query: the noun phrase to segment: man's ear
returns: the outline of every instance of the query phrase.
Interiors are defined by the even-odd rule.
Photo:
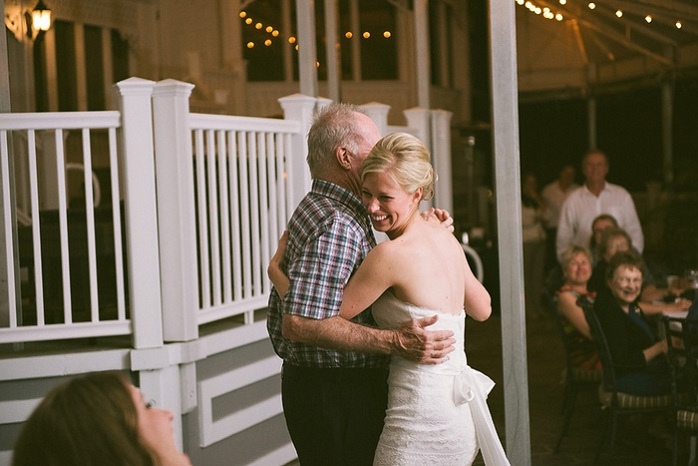
[[[346,148],[339,146],[341,147],[337,147],[335,154],[337,159],[340,166],[346,170],[352,170],[352,158],[350,152]]]

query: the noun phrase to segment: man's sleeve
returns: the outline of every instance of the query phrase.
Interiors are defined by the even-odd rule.
[[[557,230],[556,247],[558,262],[565,251],[572,243],[574,236],[574,232],[572,219],[573,207],[571,204],[572,197],[570,196],[565,201],[562,206],[559,224]]]
[[[623,227],[632,239],[633,246],[638,252],[642,253],[644,248],[644,237],[641,225],[636,210],[634,203],[630,194],[626,192],[627,197],[623,211],[624,218]]]
[[[301,246],[301,251],[290,266],[288,272],[290,283],[289,289],[284,299],[284,309],[286,313],[317,319],[321,319],[337,315],[341,307],[344,288],[360,259],[362,242],[361,234],[350,225],[336,218],[320,236],[309,239],[307,244]]]

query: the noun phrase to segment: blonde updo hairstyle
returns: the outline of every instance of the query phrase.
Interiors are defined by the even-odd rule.
[[[434,193],[434,184],[437,178],[430,161],[430,153],[424,144],[416,137],[407,133],[391,133],[377,142],[365,160],[362,167],[362,183],[369,173],[382,173],[388,171],[399,186],[408,193],[413,194],[420,188],[424,188],[421,200],[430,200]]]

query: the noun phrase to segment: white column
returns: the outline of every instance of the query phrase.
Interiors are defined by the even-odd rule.
[[[336,102],[340,102],[340,85],[339,72],[340,68],[339,57],[339,38],[337,30],[337,24],[338,20],[337,11],[337,0],[324,0],[325,29],[326,45],[328,95],[331,100]]]
[[[87,84],[86,71],[86,58],[84,32],[84,24],[76,22],[74,26],[75,66],[74,74],[75,73],[77,96],[77,111],[86,111],[88,108]]]
[[[296,94],[278,99],[278,101],[283,109],[285,119],[289,120],[300,121],[301,125],[300,134],[293,137],[291,154],[294,154],[294,159],[289,161],[289,172],[290,182],[292,189],[292,195],[287,208],[287,212],[292,212],[306,193],[310,190],[312,182],[309,170],[306,161],[308,151],[307,146],[307,134],[312,124],[313,114],[316,103],[316,99],[305,95]]]
[[[387,135],[388,117],[391,107],[390,105],[374,102],[365,104],[361,105],[361,107],[365,112],[374,122],[378,128],[382,136]]]
[[[293,45],[287,42],[288,37],[284,37],[285,42],[283,49],[284,81],[289,82],[293,82],[293,58],[295,55],[295,51]],[[291,31],[292,29],[291,22],[291,6],[290,4],[291,0],[281,0],[282,20],[282,31]]]
[[[407,126],[417,131],[417,135],[431,151],[432,150],[431,139],[431,111],[426,108],[415,107],[402,111],[407,121]]]
[[[417,91],[417,106],[425,108],[430,108],[430,71],[431,67],[430,56],[429,15],[428,0],[414,0],[414,7],[415,35],[415,54]]]
[[[439,64],[439,84],[443,87],[450,87],[450,80],[449,65],[451,62],[449,55],[450,48],[448,41],[448,32],[449,22],[446,13],[447,4],[441,2],[436,3],[438,30],[433,32],[437,37],[438,44]]]
[[[50,28],[45,34],[44,39],[45,43],[44,43],[46,54],[46,62],[45,62],[47,77],[47,83],[48,109],[53,112],[59,111],[58,93],[57,70],[56,44],[55,35],[55,28]]]
[[[110,100],[111,96],[111,88],[113,84],[113,65],[112,54],[111,29],[104,27],[101,29],[102,45],[102,63],[104,80],[105,102],[105,108],[111,108]]]
[[[350,19],[351,31],[353,35],[351,42],[351,48],[352,52],[351,56],[352,66],[352,77],[353,81],[358,82],[362,80],[361,53],[361,44],[362,36],[358,0],[350,0]]]
[[[661,107],[662,143],[663,165],[663,181],[669,187],[673,186],[674,179],[673,156],[673,121],[674,99],[674,79],[672,75],[661,84]]]
[[[432,110],[432,163],[438,176],[435,186],[434,206],[447,210],[453,215],[453,200],[451,154],[451,129],[450,125],[453,113],[445,110]]]
[[[523,252],[521,228],[519,130],[518,120],[515,3],[509,0],[489,0],[489,16],[492,92],[492,119],[494,131],[494,147],[499,260],[501,291],[502,341],[507,454],[515,466],[527,466],[531,464],[530,430],[528,396],[526,325],[524,309],[523,268]]]
[[[154,82],[138,78],[130,78],[114,85],[119,97],[114,99],[118,104],[122,119],[121,144],[123,158],[121,162],[124,183],[123,191],[125,202],[125,238],[127,254],[130,309],[133,330],[133,346],[137,348],[158,347],[163,344],[160,270],[159,261],[158,233],[153,142],[151,99]]]
[[[317,69],[316,65],[317,61],[315,23],[315,5],[314,0],[297,0],[296,5],[298,40],[298,44],[299,48],[298,57],[300,88],[300,93],[309,96],[318,97],[317,84]]]
[[[155,163],[157,179],[157,190],[161,278],[162,282],[163,326],[165,341],[186,341],[198,338],[198,325],[196,315],[198,304],[196,223],[193,164],[191,133],[188,122],[189,112],[189,99],[194,85],[169,79],[156,83],[153,93],[153,108]]]

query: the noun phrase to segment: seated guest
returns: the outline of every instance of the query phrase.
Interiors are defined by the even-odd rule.
[[[611,214],[601,214],[594,218],[592,225],[592,235],[590,241],[589,249],[593,255],[592,265],[595,265],[599,259],[596,254],[597,249],[600,242],[603,232],[610,228],[619,228],[617,221]]]
[[[131,385],[123,374],[116,372],[99,372],[75,378],[53,389],[36,408],[24,425],[14,449],[12,466],[50,465],[55,466],[191,466],[189,458],[176,449],[172,428],[173,412],[153,407],[151,403],[146,403],[138,389]]]
[[[595,295],[587,290],[587,283],[591,275],[591,254],[587,249],[580,246],[572,246],[561,255],[561,264],[563,268],[564,283],[557,293],[555,298],[557,310],[562,322],[563,329],[568,339],[574,346],[571,357],[573,365],[579,369],[593,371],[601,371],[601,365],[599,357],[591,337],[589,326],[585,318],[582,308],[576,303],[581,296],[586,296],[589,301],[593,302]]]
[[[599,259],[594,268],[588,284],[589,289],[597,292],[605,286],[607,265],[612,257],[619,252],[635,251],[630,237],[625,230],[618,228],[608,228],[602,232],[597,249],[597,255]],[[668,289],[656,287],[649,272],[646,267],[643,277],[643,287],[640,298],[644,312],[648,315],[654,315],[669,311],[686,310],[692,301],[685,299],[676,299],[671,302],[663,302],[664,297],[670,293]]]
[[[594,305],[594,309],[606,337],[617,375],[617,383],[619,391],[636,395],[656,395],[670,393],[670,374],[668,362],[664,356],[667,352],[667,340],[657,340],[637,301],[640,295],[645,267],[644,262],[638,254],[633,252],[620,252],[611,257],[607,270],[607,286],[598,292]]]
[[[609,227],[601,231],[598,242],[596,242],[596,260],[591,277],[588,284],[589,289],[598,292],[606,285],[606,274],[607,266],[611,258],[618,252],[627,252],[632,250],[632,240],[625,230],[615,227]]]

